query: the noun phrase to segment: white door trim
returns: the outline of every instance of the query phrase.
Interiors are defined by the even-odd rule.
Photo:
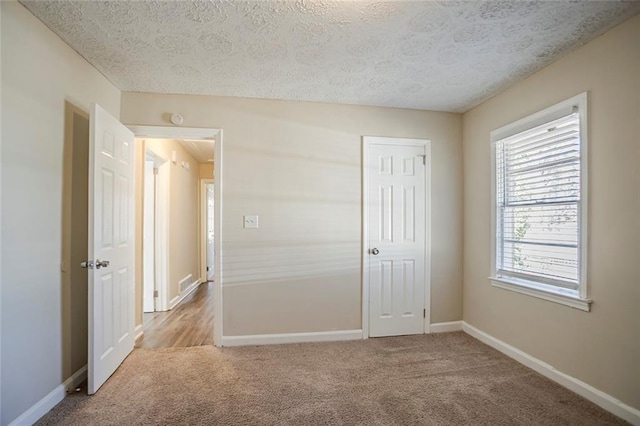
[[[157,235],[157,228],[155,224],[157,202],[156,201],[156,176],[158,173],[158,169],[153,158],[145,153],[143,178],[142,227],[142,265],[143,313],[158,311],[157,303],[158,303],[157,293],[158,287],[156,277],[156,253],[158,240]]]
[[[216,182],[214,214],[215,242],[215,249],[214,266],[216,274],[216,280],[214,286],[214,346],[222,346],[223,315],[222,304],[223,293],[222,289],[223,283],[223,272],[221,263],[222,253],[221,241],[222,237],[222,199],[223,189],[222,172],[223,150],[223,129],[211,128],[199,128],[158,126],[128,125],[129,129],[134,133],[137,138],[194,139],[215,140],[214,157],[214,181]]]
[[[426,314],[424,320],[424,333],[431,333],[431,260],[431,237],[432,233],[431,226],[431,176],[432,164],[431,141],[426,139],[425,150],[425,200],[425,228],[426,232],[425,241],[425,302]]]
[[[170,222],[169,213],[170,182],[169,171],[170,164],[168,159],[159,154],[149,147],[145,146],[145,157],[151,157],[154,162],[154,167],[159,170],[156,176],[155,195],[155,227],[154,231],[155,235],[155,269],[154,273],[155,281],[155,286],[158,292],[158,296],[155,302],[155,311],[165,311],[169,310],[169,264],[168,260],[170,255],[169,242],[169,226]]]
[[[369,313],[370,305],[369,268],[369,229],[368,194],[369,180],[368,173],[370,144],[424,146],[426,155],[425,160],[426,164],[425,177],[425,228],[426,232],[425,245],[425,302],[426,315],[424,319],[424,333],[430,333],[431,301],[431,176],[431,140],[419,139],[388,137],[362,136],[362,239],[361,243],[362,269],[362,333],[363,339],[369,339]]]
[[[221,128],[214,149],[214,180],[215,184],[214,201],[214,233],[215,237],[214,242],[214,268],[216,276],[214,287],[214,345],[220,347],[223,345],[223,291],[222,246],[221,242],[223,236],[222,232],[223,182],[222,178],[223,164],[223,131]]]
[[[200,242],[200,258],[201,276],[203,281],[206,282],[208,278],[207,263],[207,238],[205,237],[207,230],[207,215],[208,211],[207,198],[207,184],[214,184],[214,179],[200,178],[200,207],[199,211],[200,217],[200,230],[199,234]],[[215,189],[214,191],[214,198],[215,196]],[[215,266],[214,268],[214,274],[215,272]],[[215,245],[215,238],[214,243]]]
[[[217,140],[217,135],[221,133],[221,129],[209,128],[180,127],[172,126],[155,126],[133,125],[126,126],[135,133],[136,138],[148,138],[171,139],[186,139],[209,140]]]

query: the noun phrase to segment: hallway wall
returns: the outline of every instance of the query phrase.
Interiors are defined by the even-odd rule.
[[[199,169],[200,180],[201,179],[213,179],[214,177],[214,165],[210,163],[201,163]]]
[[[184,148],[176,140],[162,139],[136,140],[136,176],[139,177],[136,182],[136,324],[142,324],[143,261],[142,232],[143,209],[142,205],[144,182],[144,154],[146,147],[165,158],[169,159],[169,230],[169,302],[180,295],[179,281],[191,274],[190,284],[201,278],[199,266],[200,253],[199,248],[199,193],[200,163]],[[171,160],[173,150],[177,156],[176,165]],[[191,165],[189,170],[181,166],[183,162],[187,162]]]

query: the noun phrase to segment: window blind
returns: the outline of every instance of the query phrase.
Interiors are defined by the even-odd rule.
[[[574,290],[578,289],[579,273],[580,173],[580,130],[579,115],[577,111],[568,115],[497,141],[496,146],[496,203],[497,221],[496,267],[498,275],[534,281]]]

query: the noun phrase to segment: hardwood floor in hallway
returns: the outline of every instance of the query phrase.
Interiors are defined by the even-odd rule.
[[[163,348],[213,345],[213,293],[213,282],[200,283],[197,289],[188,296],[171,311],[164,312],[144,313],[143,329],[144,333],[136,342],[136,347],[147,348]]]

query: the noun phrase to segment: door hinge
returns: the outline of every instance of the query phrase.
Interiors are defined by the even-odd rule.
[[[156,290],[154,290],[153,297],[156,298],[158,297],[158,291]]]
[[[423,155],[420,155],[418,156],[422,158],[423,165],[426,165],[426,156],[424,153]]]
[[[426,318],[426,309],[427,308],[423,309],[423,318]]]
[[[158,175],[159,173],[159,169],[156,167],[153,168],[153,173],[154,175]]]

